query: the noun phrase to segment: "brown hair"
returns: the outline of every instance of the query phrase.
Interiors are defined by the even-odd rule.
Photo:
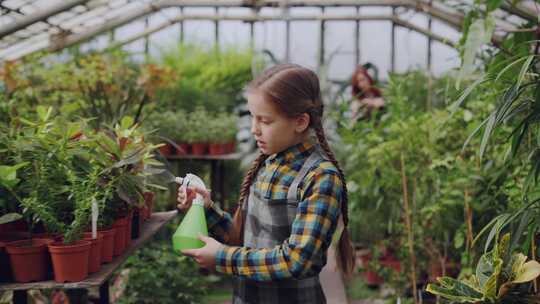
[[[365,95],[370,94],[376,97],[380,97],[382,96],[381,92],[378,88],[374,87],[373,88],[374,82],[373,78],[369,75],[368,71],[362,65],[358,65],[351,78],[352,95],[361,99],[365,96]],[[368,83],[369,81],[371,87],[369,88],[368,92],[364,92],[359,86],[358,81],[358,74],[362,74],[368,79]]]
[[[341,211],[344,227],[339,243],[338,252],[338,264],[345,274],[351,274],[354,267],[353,249],[347,229],[348,217],[348,196],[344,174],[327,142],[322,123],[323,110],[324,106],[322,101],[318,77],[314,72],[298,65],[288,64],[280,64],[266,70],[248,85],[247,92],[256,92],[261,93],[276,104],[279,110],[289,117],[296,117],[304,113],[308,114],[310,118],[310,127],[314,130],[319,143],[328,158],[337,169],[343,185],[343,194],[341,204]],[[245,216],[241,206],[249,193],[249,189],[257,173],[267,156],[261,153],[245,176],[241,189],[238,208],[234,216],[231,242],[241,244]]]

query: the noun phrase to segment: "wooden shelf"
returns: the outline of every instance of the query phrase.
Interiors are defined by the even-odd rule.
[[[193,154],[185,155],[170,155],[166,157],[169,160],[178,160],[182,159],[195,160],[237,160],[241,158],[242,154],[243,153],[231,153],[233,154],[212,155],[191,155]]]
[[[46,289],[84,289],[92,287],[99,287],[111,276],[113,272],[123,264],[123,262],[137,250],[150,240],[154,234],[168,222],[177,216],[177,211],[169,211],[167,212],[161,212],[153,213],[150,219],[143,224],[139,238],[132,240],[131,244],[122,255],[115,257],[111,263],[101,265],[100,271],[90,275],[83,281],[71,283],[58,283],[52,280],[50,281],[35,282],[29,283],[4,283],[0,284],[0,291],[15,290]]]

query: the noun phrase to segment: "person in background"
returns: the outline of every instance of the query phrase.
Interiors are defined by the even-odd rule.
[[[351,117],[352,121],[355,122],[362,119],[370,119],[374,112],[379,112],[384,109],[385,103],[380,90],[374,86],[374,81],[363,66],[359,65],[356,69],[351,78],[352,94],[353,98],[350,105]]]

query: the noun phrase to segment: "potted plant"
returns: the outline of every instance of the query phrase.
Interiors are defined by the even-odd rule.
[[[130,117],[126,117],[112,129],[96,133],[92,143],[97,153],[96,160],[112,186],[113,192],[105,204],[104,221],[108,221],[117,229],[114,254],[119,256],[131,240],[131,220],[133,212],[137,212],[144,204],[143,194],[147,187],[160,187],[146,182],[146,178],[151,175],[147,167],[148,165],[162,165],[154,159],[152,152],[158,146],[150,144],[145,141],[145,134],[138,127]]]
[[[531,292],[532,288],[520,288],[526,285],[533,285],[532,281],[540,275],[540,265],[537,261],[533,260],[527,262],[527,256],[521,253],[509,251],[510,239],[510,234],[505,234],[492,250],[482,255],[476,267],[476,274],[472,274],[469,278],[458,280],[453,278],[447,277],[438,278],[438,284],[428,284],[427,291],[433,294],[438,295],[445,299],[458,303],[504,303],[537,303],[538,297]]]
[[[193,112],[188,114],[189,128],[187,128],[185,136],[187,141],[191,144],[192,152],[195,155],[203,155],[207,153],[208,149],[208,131],[206,127],[210,120],[208,113],[203,107],[199,107]]]

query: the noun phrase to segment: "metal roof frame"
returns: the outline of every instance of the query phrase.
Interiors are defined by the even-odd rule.
[[[252,13],[239,16],[230,16],[222,14],[202,15],[179,14],[151,29],[147,28],[144,32],[120,41],[112,42],[110,46],[121,45],[145,37],[168,26],[188,20],[208,20],[216,22],[230,20],[238,20],[250,23],[274,20],[292,21],[311,20],[322,22],[344,20],[358,21],[367,20],[386,20],[397,26],[404,27],[453,47],[454,42],[433,32],[431,28],[423,28],[401,18],[394,8],[404,8],[408,11],[419,12],[444,23],[460,32],[464,18],[464,13],[440,1],[422,0],[159,0],[155,1],[147,0],[79,0],[59,1],[43,10],[24,16],[24,8],[40,1],[11,0],[3,3],[20,3],[19,8],[0,3],[0,8],[4,11],[0,17],[0,62],[7,60],[14,60],[39,50],[57,51],[88,40],[105,32],[171,7],[212,7],[217,8],[246,7],[252,9]],[[501,38],[501,33],[516,31],[519,24],[506,20],[510,15],[519,17],[519,20],[538,22],[539,14],[535,14],[534,1],[522,1],[513,6],[506,0],[499,11],[502,17],[497,19],[498,34],[494,38],[495,42]],[[288,8],[301,7],[315,7],[324,9],[330,7],[347,7],[356,8],[365,6],[394,7],[392,15],[371,16],[358,13],[336,16],[325,14],[312,14],[308,16],[292,16],[286,12]],[[270,16],[259,13],[262,7],[283,8],[283,14],[278,16]],[[61,14],[68,14],[68,19],[61,22],[51,22]],[[17,20],[2,27],[2,18],[4,23],[8,18]]]

